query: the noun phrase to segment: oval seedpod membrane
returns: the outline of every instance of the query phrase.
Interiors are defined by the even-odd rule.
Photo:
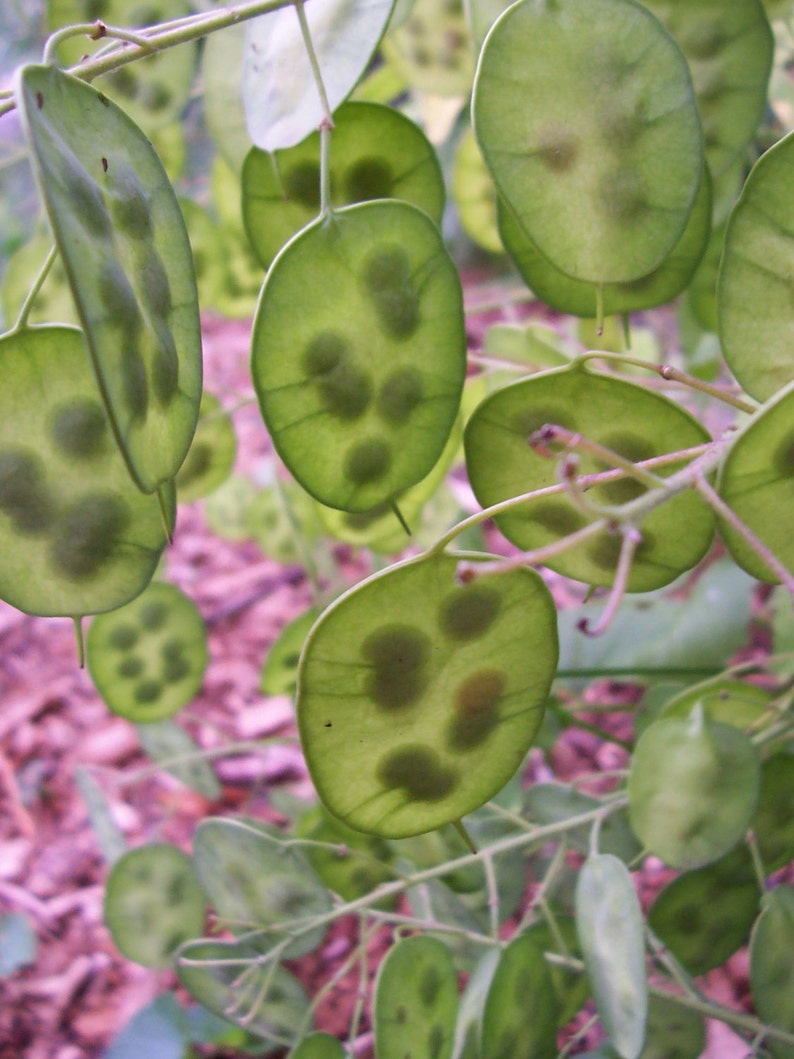
[[[642,735],[635,748],[628,783],[630,821],[635,832],[648,849],[672,868],[695,868],[718,859],[739,842],[750,825],[758,800],[760,765],[757,751],[747,736],[733,726],[706,720],[702,706],[696,705],[687,719],[672,718],[655,721]]]
[[[554,914],[552,923],[548,920],[539,920],[524,931],[526,936],[530,937],[541,952],[577,957],[581,956],[575,920],[572,916]],[[587,976],[549,962],[549,971],[557,1002],[557,1023],[559,1027],[565,1026],[580,1010],[590,995],[590,988]]]
[[[794,536],[790,531],[794,513],[794,380],[751,417],[736,437],[720,469],[718,488],[721,498],[787,569],[794,570]],[[727,548],[737,564],[759,580],[774,583],[780,580],[746,539],[727,520],[719,519],[719,529]]]
[[[364,581],[327,608],[306,640],[298,675],[297,717],[303,749],[315,787],[330,812],[357,830],[398,838],[429,831],[463,817],[495,795],[518,769],[541,723],[544,704],[557,664],[556,612],[547,588],[535,572],[522,568],[458,585],[455,574],[462,555],[427,555],[395,566]]]
[[[204,930],[206,897],[196,877],[191,860],[182,850],[166,842],[142,846],[127,852],[115,862],[107,881],[104,900],[104,921],[117,947],[128,959],[147,967],[169,967],[178,947]]]
[[[439,940],[427,936],[417,935],[399,940],[390,950],[381,964],[376,981],[374,999],[375,1047],[378,1059],[403,1059],[407,1055],[447,1059],[451,1056],[458,1005],[457,979],[449,949]]]
[[[97,689],[112,712],[140,724],[170,717],[195,697],[200,688],[208,662],[207,635],[204,622],[194,603],[174,585],[157,581],[127,606],[96,618],[89,630],[87,648],[89,672]]]
[[[466,97],[470,91],[475,61],[475,55],[463,3],[456,0],[441,4],[436,0],[413,0],[408,15],[399,27],[390,31],[383,42],[382,50],[387,62],[396,68],[408,86],[418,92],[443,97]]]
[[[301,920],[327,912],[331,904],[330,896],[303,855],[296,849],[287,847],[278,833],[272,833],[255,821],[206,818],[196,828],[193,855],[198,876],[218,916],[236,933],[245,935],[249,946],[263,953],[295,931]],[[325,935],[325,927],[320,926],[298,935],[285,949],[284,956],[297,957],[314,950]]]
[[[443,177],[435,151],[420,128],[393,107],[367,102],[347,102],[335,113],[330,152],[330,197],[335,208],[375,199],[398,199],[413,203],[440,224],[445,195]],[[262,265],[267,268],[285,243],[320,213],[320,134],[317,130],[295,147],[270,153],[254,148],[247,154],[242,173],[242,213],[246,232]]]
[[[9,560],[0,569],[0,598],[25,612],[45,616],[80,616],[119,608],[142,591],[152,577],[166,541],[158,498],[142,494],[132,481],[115,444],[106,412],[97,394],[82,333],[74,328],[52,326],[23,329],[0,338],[3,383],[0,389],[0,547]],[[173,521],[175,508],[173,488],[164,490],[165,509]]]
[[[497,222],[497,196],[495,188],[480,151],[472,128],[467,128],[459,140],[455,153],[452,177],[452,195],[461,225],[464,230],[477,245],[494,254],[503,253],[504,248]]]
[[[648,913],[648,922],[655,934],[692,975],[702,975],[720,966],[747,941],[759,909],[760,893],[749,850],[743,844],[709,865],[679,875],[660,891]]]
[[[210,801],[221,799],[222,788],[212,767],[197,744],[177,723],[169,719],[141,724],[136,727],[141,747],[148,756],[164,770],[188,787]]]
[[[712,195],[709,174],[705,170],[695,201],[680,239],[658,266],[647,275],[624,283],[604,283],[601,288],[601,310],[604,315],[622,314],[665,304],[677,296],[688,286],[707,247],[711,226]],[[508,208],[500,202],[498,212],[499,234],[506,250],[510,254],[527,286],[544,302],[558,311],[586,318],[595,318],[598,314],[598,285],[569,277],[549,261],[530,240]]]
[[[95,89],[54,66],[23,66],[17,80],[16,94],[37,177],[54,236],[70,282],[98,382],[117,441],[135,481],[144,492],[152,492],[174,477],[187,453],[198,416],[202,379],[201,340],[196,286],[189,240],[176,197],[152,144],[124,112]]]
[[[262,290],[254,326],[251,369],[263,417],[279,455],[300,484],[317,499],[331,507],[354,512],[369,511],[424,478],[441,456],[458,412],[465,371],[465,337],[459,276],[436,227],[423,211],[404,203],[384,201],[349,207],[316,222],[293,239],[273,263]],[[316,292],[333,290],[334,298],[319,297]]]
[[[473,124],[484,157],[500,193],[533,243],[558,269],[575,278],[597,284],[633,281],[656,269],[681,238],[700,182],[703,165],[702,133],[687,63],[672,37],[649,11],[630,0],[524,0],[510,7],[493,25],[481,52],[474,85]]]
[[[648,1004],[648,994],[644,952],[644,939],[642,913],[629,871],[622,862],[609,854],[590,855],[579,872],[575,896],[576,925],[585,966],[601,1022],[611,1043],[623,1059],[639,1059],[644,1044]]]
[[[794,857],[794,758],[785,752],[773,755],[763,762],[761,768],[761,782],[758,806],[752,825],[765,871],[770,874],[789,864]]]
[[[307,635],[321,612],[321,608],[310,608],[286,625],[268,652],[261,674],[260,689],[265,695],[287,695],[294,697],[297,685],[297,670],[301,651]]]
[[[292,1040],[300,1030],[305,1030],[310,1006],[309,1000],[300,982],[285,968],[262,962],[261,954],[243,942],[200,939],[184,944],[177,953],[176,968],[180,981],[194,999],[215,1014],[266,1040]]]
[[[794,967],[791,960],[791,953],[794,946],[794,888],[782,883],[764,896],[762,912],[755,925],[750,944],[750,987],[757,1015],[762,1022],[794,1034],[794,1008],[790,1002],[794,989]],[[777,1059],[789,1059],[794,1053],[794,1048],[768,1040],[766,1046]]]
[[[539,373],[498,390],[481,402],[466,427],[464,442],[469,479],[478,501],[485,507],[537,489],[555,486],[559,491],[521,505],[495,518],[498,527],[512,544],[526,550],[545,546],[584,527],[590,521],[560,488],[556,461],[536,453],[527,443],[532,433],[545,425],[558,425],[636,462],[710,441],[708,433],[692,416],[670,400],[635,383],[576,365]],[[647,591],[664,586],[702,559],[712,541],[714,521],[710,511],[700,497],[689,490],[664,503],[645,518],[640,527],[642,541],[636,551],[627,586],[629,592]],[[621,545],[620,536],[604,530],[584,543],[544,562],[548,567],[568,577],[594,585],[612,585]],[[588,498],[599,504],[625,505],[647,493],[646,485],[628,477],[588,489]],[[608,464],[581,452],[578,472],[583,475],[609,470]],[[680,468],[681,464],[668,464],[654,471],[664,478]]]
[[[534,823],[540,826],[562,822],[598,808],[604,803],[570,786],[554,783],[532,784],[525,793],[524,805],[526,813]],[[599,834],[599,847],[601,851],[618,857],[628,864],[635,860],[642,852],[642,848],[630,827],[624,811],[610,813],[602,823]],[[566,832],[566,841],[574,848],[583,853],[588,853],[592,822]]]
[[[790,175],[794,159],[794,133],[790,133],[762,155],[754,165],[728,221],[717,289],[720,341],[725,361],[743,388],[757,400],[766,400],[794,379],[794,349],[791,342],[792,318],[790,261],[794,252],[794,206],[790,192]]]
[[[769,706],[774,697],[771,692],[759,686],[720,675],[688,688],[668,701],[657,715],[657,719],[677,717],[687,718],[695,706],[700,703],[707,720],[731,725],[741,730],[746,730],[757,724],[769,710]]]
[[[317,1031],[304,1038],[297,1048],[290,1052],[288,1059],[347,1059],[348,1054],[345,1050],[339,1039],[321,1031]]]
[[[529,934],[522,934],[514,939],[502,952],[491,982],[485,1005],[482,1024],[481,1044],[482,1054],[490,1059],[548,1059],[556,1054],[556,1041],[559,1007],[550,971],[542,952]]]
[[[178,121],[189,97],[195,71],[196,55],[195,44],[159,52],[147,60],[127,64],[97,79],[99,89],[105,90],[130,116],[136,123],[145,127],[148,132]],[[185,0],[66,0],[48,0],[46,5],[48,29],[52,32],[65,26],[99,20],[108,26],[127,27],[133,30],[182,18],[192,13],[192,6]],[[58,45],[57,54],[62,65],[67,66],[80,62],[87,49],[86,35],[75,35],[62,40]]]
[[[265,152],[294,146],[322,124],[325,114],[312,63],[303,35],[303,27],[294,10],[289,8],[270,12],[248,22],[245,26],[242,83],[242,91],[247,129],[251,142]],[[345,100],[366,70],[388,22],[395,0],[314,0],[304,13],[329,106],[332,112]]]
[[[304,855],[324,884],[345,901],[352,901],[372,891],[379,885],[396,878],[396,872],[392,868],[393,854],[388,844],[382,839],[353,830],[332,816],[319,804],[302,816],[295,833],[314,842],[328,844],[328,848],[308,845]],[[395,908],[397,897],[391,897],[379,903],[379,907]]]
[[[761,0],[733,0],[727,5],[721,0],[642,0],[643,5],[656,15],[678,43],[689,65],[702,124],[706,160],[715,175],[719,176],[744,152],[762,119],[767,100],[767,86],[773,58],[774,40]]]
[[[229,416],[224,412],[218,399],[208,392],[204,392],[201,397],[199,418],[196,431],[186,458],[176,477],[175,482],[179,502],[189,503],[208,495],[227,479],[233,468],[236,455],[237,438]]]
[[[649,997],[649,1002],[645,1044],[639,1059],[700,1059],[706,1044],[706,1027],[704,1017],[697,1012],[685,1008],[672,997],[669,999],[656,994]]]

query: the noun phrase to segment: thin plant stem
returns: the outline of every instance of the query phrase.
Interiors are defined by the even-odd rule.
[[[587,1020],[558,1053],[556,1059],[565,1059],[572,1054],[573,1050],[599,1022],[599,1015],[596,1013]]]
[[[366,999],[369,976],[369,966],[367,944],[359,944],[359,958],[358,987],[356,1001],[349,1024],[348,1043],[351,1051],[354,1051],[355,1041],[358,1036]],[[364,933],[364,920],[359,916],[359,932]]]
[[[767,873],[764,866],[755,832],[750,830],[747,835],[746,841],[751,855],[754,871],[761,895],[766,894],[766,877]]]
[[[36,278],[28,291],[12,328],[12,333],[24,329],[28,324],[29,317],[36,299],[58,255],[57,248],[54,243],[47,254]]]
[[[124,28],[107,25],[99,20],[92,23],[75,24],[63,28],[51,34],[46,43],[43,54],[43,65],[50,65],[56,62],[57,47],[65,40],[78,36],[85,36],[94,41],[105,38],[111,38],[127,42],[136,45],[145,53],[150,53],[151,49],[149,40],[146,36]]]
[[[600,519],[550,544],[505,559],[493,560],[461,561],[458,568],[458,576],[461,581],[468,581],[475,576],[484,576],[506,572],[527,565],[533,566],[538,565],[589,539],[608,526],[607,519]]]
[[[581,619],[577,626],[585,635],[593,637],[599,636],[606,632],[616,616],[625,595],[634,557],[637,549],[642,540],[641,534],[632,526],[623,526],[622,531],[622,538],[620,552],[614,581],[609,595],[607,604],[597,623],[591,627],[588,618]]]
[[[666,480],[646,470],[643,466],[635,463],[611,449],[601,445],[585,436],[556,425],[541,428],[530,436],[529,445],[541,453],[551,443],[561,444],[565,453],[573,451],[586,453],[614,467],[624,470],[626,474],[652,489],[666,486]]]
[[[786,589],[794,596],[794,576],[756,535],[735,513],[722,499],[711,486],[704,477],[698,476],[695,481],[695,488],[714,511],[721,518],[746,540],[759,557],[773,572],[779,579]]]
[[[486,854],[483,859],[483,865],[486,882],[487,896],[487,902],[489,914],[490,932],[494,939],[499,940],[499,890],[493,860]]]

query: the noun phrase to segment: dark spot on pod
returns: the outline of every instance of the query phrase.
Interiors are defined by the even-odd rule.
[[[143,185],[134,169],[128,163],[114,167],[112,193],[110,199],[110,208],[115,223],[122,232],[133,239],[141,240],[150,238],[152,232],[149,202]]]
[[[105,265],[98,279],[97,290],[107,316],[124,332],[128,339],[139,335],[143,323],[134,290],[126,274],[119,263],[115,261],[109,261]]]
[[[141,105],[151,112],[158,113],[166,109],[171,103],[173,98],[173,94],[169,88],[161,82],[145,82],[141,85],[139,93],[139,100]],[[144,22],[140,24],[145,25],[149,23]]]
[[[362,271],[365,286],[374,304],[381,324],[386,332],[394,338],[403,339],[413,335],[420,324],[419,296],[413,280],[410,259],[406,251],[397,244],[373,250],[365,260]]]
[[[213,450],[212,445],[199,441],[193,444],[184,463],[178,473],[176,481],[177,487],[184,487],[202,478],[213,466]]]
[[[437,1059],[442,1053],[446,1040],[446,1035],[442,1026],[438,1024],[434,1024],[428,1036],[428,1053],[429,1059]]]
[[[191,667],[188,660],[182,657],[166,659],[163,669],[163,676],[165,681],[169,683],[177,683],[183,680],[191,674]]]
[[[330,373],[348,358],[350,351],[349,343],[338,333],[331,331],[323,331],[310,342],[303,355],[302,365],[307,375],[312,379],[316,380]]]
[[[713,58],[728,41],[724,30],[717,20],[705,21],[699,20],[686,35],[682,43],[687,55],[700,60]]]
[[[110,646],[118,650],[126,651],[131,649],[137,644],[139,637],[138,630],[131,624],[124,622],[114,626],[108,636],[107,641]]]
[[[508,429],[526,439],[546,425],[556,425],[572,431],[576,430],[575,422],[568,411],[561,407],[550,405],[532,405],[515,413],[511,418]]]
[[[616,433],[600,438],[599,443],[634,463],[649,459],[657,454],[655,448],[649,442],[635,434],[625,433]],[[602,485],[600,490],[610,503],[619,504],[626,503],[642,495],[647,491],[647,487],[635,479],[627,478]],[[612,465],[605,461],[597,461],[598,469],[610,470]]]
[[[145,367],[142,356],[133,341],[123,347],[121,355],[121,374],[124,400],[133,419],[145,419],[148,409],[149,391]]]
[[[345,475],[349,481],[359,486],[368,485],[385,477],[391,467],[391,449],[386,442],[375,439],[358,443],[348,454],[345,463]]]
[[[471,675],[456,691],[454,706],[455,712],[448,729],[449,746],[456,751],[467,751],[481,745],[488,737],[498,723],[498,710],[506,682],[506,676],[502,671],[494,669],[486,669]]]
[[[139,623],[146,630],[150,632],[158,631],[164,627],[167,621],[168,613],[168,608],[166,604],[155,600],[145,605],[141,610],[138,616]]]
[[[108,160],[106,156],[102,156],[101,161],[102,168],[104,173],[108,173]]]
[[[118,69],[107,75],[107,81],[111,88],[113,93],[126,99],[131,99],[136,95],[138,80],[134,72],[125,66]]]
[[[406,1024],[408,1017],[408,1013],[406,1007],[403,1005],[398,1005],[395,1014],[395,1020],[400,1024]]]
[[[379,706],[388,709],[398,709],[412,705],[420,698],[427,685],[428,677],[427,670],[430,654],[431,643],[427,635],[408,625],[397,624],[382,628],[370,635],[362,644],[362,654],[372,670],[366,685],[366,691]]]
[[[576,161],[579,151],[579,139],[566,127],[553,122],[540,130],[535,148],[537,155],[548,169],[558,173],[564,172],[573,166]]]
[[[420,744],[411,744],[390,752],[381,759],[377,771],[378,778],[385,787],[403,789],[408,798],[415,801],[434,802],[441,801],[451,793],[459,783],[457,773],[452,769],[443,767],[438,753]]]
[[[436,1002],[442,982],[440,975],[435,967],[429,966],[425,970],[421,976],[418,989],[421,1002],[427,1007],[431,1006]]]
[[[147,705],[152,704],[160,698],[162,693],[162,687],[159,682],[152,680],[144,680],[139,683],[134,692],[134,697],[136,702],[142,705]]]
[[[484,634],[490,627],[500,611],[502,601],[499,592],[485,585],[472,585],[457,589],[446,598],[441,605],[440,620],[441,629],[446,635],[456,640],[464,641],[474,639]]]
[[[775,451],[773,458],[773,465],[778,475],[783,478],[790,478],[794,477],[794,434],[789,433],[778,446]]]
[[[48,532],[55,516],[55,504],[46,483],[44,474],[38,457],[24,450],[7,450],[0,453],[0,509],[11,521],[16,532],[28,536],[37,536]]]
[[[609,217],[617,221],[624,222],[635,221],[647,208],[647,202],[639,176],[633,169],[625,168],[608,173],[602,180],[599,190],[599,200],[602,208]]]
[[[95,493],[84,497],[66,506],[55,521],[50,554],[53,565],[59,574],[70,581],[81,581],[96,576],[104,565],[111,559],[119,543],[119,539],[129,523],[129,510],[123,500],[116,495]]]
[[[366,410],[371,400],[373,387],[369,374],[354,364],[343,360],[317,381],[328,412],[346,421],[351,421],[361,417]]]
[[[638,105],[630,110],[616,105],[615,109],[605,117],[602,128],[603,137],[607,145],[617,151],[627,150],[635,145],[639,139],[643,130],[644,118],[642,105]]]
[[[612,571],[617,565],[621,548],[622,538],[620,534],[604,532],[588,543],[586,550],[589,559],[606,571]],[[635,560],[641,560],[654,548],[655,540],[653,533],[643,531],[642,540],[635,552]]]
[[[172,906],[177,906],[181,904],[187,895],[187,881],[185,875],[180,873],[173,876],[170,880],[166,888],[166,903]]]
[[[160,328],[158,336],[161,342],[155,351],[152,363],[152,386],[158,402],[162,405],[167,405],[171,402],[178,391],[179,383],[179,361],[174,342],[170,332],[164,328]]]
[[[373,156],[361,159],[349,168],[345,176],[345,184],[348,202],[358,202],[392,197],[394,180],[391,166],[386,159]]]
[[[383,383],[378,398],[378,411],[387,422],[397,425],[405,422],[423,399],[424,385],[421,373],[417,368],[405,368],[394,372]]]
[[[566,536],[583,527],[586,521],[583,515],[574,509],[569,503],[560,501],[545,501],[531,506],[527,513],[527,517],[547,530],[557,536]]]
[[[104,410],[98,402],[89,398],[77,398],[57,408],[52,416],[51,427],[53,440],[62,453],[69,457],[80,460],[89,459],[99,456],[106,451],[107,423]]]
[[[62,159],[62,178],[71,201],[70,206],[82,223],[93,235],[105,238],[110,237],[111,227],[110,217],[100,187],[91,177],[76,157],[63,154]]]
[[[138,271],[138,277],[143,301],[153,317],[160,317],[164,322],[172,308],[171,292],[169,280],[161,258],[156,251],[150,249]]]
[[[144,661],[137,656],[130,656],[124,658],[119,664],[117,670],[118,676],[127,679],[137,679],[143,674],[145,666]]]
[[[496,1052],[494,1054],[493,1059],[512,1059],[521,1052],[521,1042],[518,1034],[513,1029],[505,1028],[500,1034]]]
[[[283,176],[283,182],[286,198],[297,203],[308,210],[319,210],[320,204],[320,171],[319,162],[305,161],[292,166]]]

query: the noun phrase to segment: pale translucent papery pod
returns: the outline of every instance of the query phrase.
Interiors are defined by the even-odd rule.
[[[245,38],[242,88],[247,127],[253,144],[263,150],[270,151],[294,146],[318,127],[325,116],[296,10],[290,7],[267,14],[248,23]],[[393,0],[313,0],[304,8],[328,99],[332,111],[348,96],[366,69],[384,31],[392,10]]]

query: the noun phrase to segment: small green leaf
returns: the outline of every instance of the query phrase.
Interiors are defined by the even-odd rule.
[[[148,967],[170,967],[175,950],[186,941],[200,934],[204,927],[206,897],[197,879],[190,859],[181,849],[166,843],[154,843],[131,850],[116,861],[107,880],[104,903],[104,920],[118,949],[129,959]]]
[[[369,578],[326,609],[306,641],[299,671],[297,713],[303,750],[318,793],[330,811],[355,829],[393,837],[421,834],[472,812],[499,791],[519,767],[537,731],[556,662],[555,611],[548,591],[535,572],[521,568],[461,586],[455,582],[458,555],[422,556]]]
[[[682,1006],[674,997],[664,998],[658,995],[651,995],[649,999],[649,1004],[645,1043],[639,1059],[700,1059],[706,1044],[706,1028],[703,1016]]]
[[[380,966],[375,987],[374,1010],[375,1047],[379,1059],[403,1059],[407,1054],[430,1059],[447,1059],[451,1056],[458,1003],[456,975],[449,950],[440,940],[418,935],[403,939],[393,946]]]
[[[211,801],[220,798],[222,791],[220,784],[209,762],[203,757],[200,749],[184,729],[169,718],[160,721],[138,724],[137,730],[142,749],[155,763],[188,787]]]
[[[559,1008],[550,971],[541,951],[529,933],[516,937],[502,952],[490,985],[483,1014],[481,1044],[483,1054],[491,1059],[546,1059],[555,1053],[557,1027]]]
[[[130,604],[109,614],[100,616],[92,623],[88,637],[88,663],[91,677],[110,710],[139,724],[162,720],[172,715],[189,702],[199,691],[208,661],[206,629],[202,618],[194,603],[174,585],[157,581]]]
[[[646,730],[635,747],[628,783],[630,821],[635,832],[648,849],[673,868],[695,868],[718,859],[739,842],[750,824],[757,805],[760,774],[759,754],[748,737],[731,725],[705,720],[703,707],[697,704],[686,719],[675,718],[658,720]]]
[[[639,1059],[644,1044],[648,1004],[648,995],[644,953],[643,921],[639,902],[628,870],[620,860],[607,853],[589,856],[579,874],[576,889],[576,922],[584,961],[601,1021],[610,1041],[622,1059]]]

